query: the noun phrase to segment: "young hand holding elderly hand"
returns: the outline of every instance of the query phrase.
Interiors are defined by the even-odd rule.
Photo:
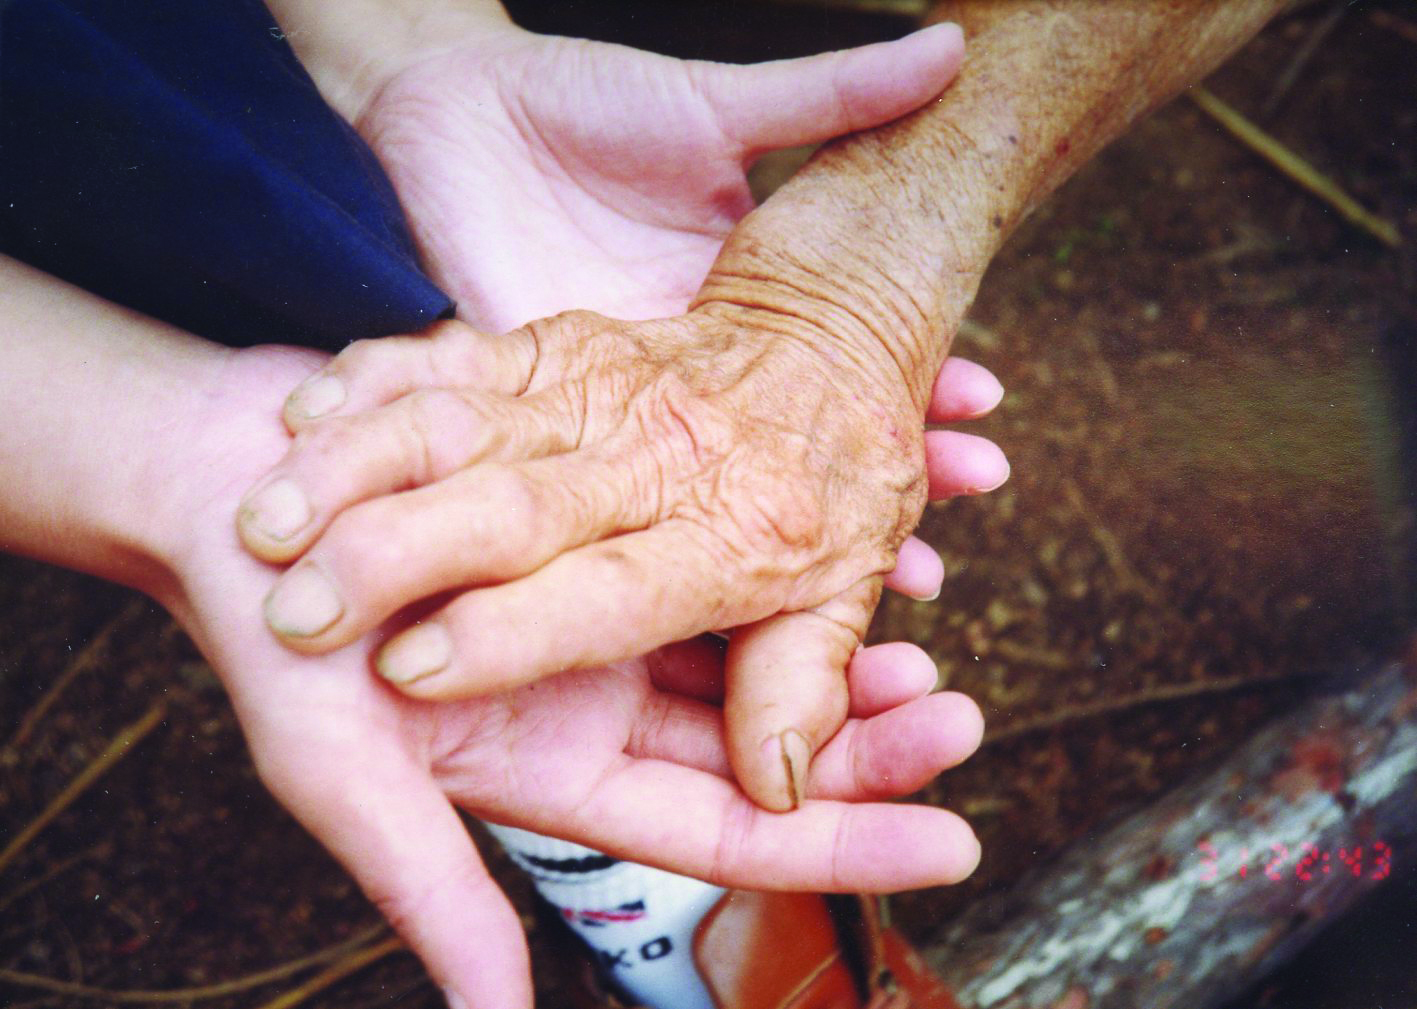
[[[0,501],[0,545],[133,584],[155,596],[178,618],[223,678],[262,776],[279,799],[342,861],[444,984],[472,1004],[528,1004],[524,941],[518,920],[484,869],[456,808],[507,824],[550,832],[621,855],[738,887],[884,890],[956,880],[971,871],[979,850],[965,823],[943,809],[874,802],[911,791],[973,751],[982,730],[977,708],[958,694],[934,694],[934,665],[914,646],[886,645],[857,652],[848,674],[850,719],[813,765],[800,810],[785,816],[764,815],[730,780],[717,703],[722,696],[721,650],[704,641],[488,697],[435,704],[404,697],[367,673],[370,637],[318,658],[295,655],[278,645],[260,621],[260,603],[276,575],[241,550],[227,523],[242,488],[281,457],[289,442],[277,416],[285,388],[321,363],[321,354],[284,348],[227,351],[125,310],[1,257],[0,393],[11,409],[0,437],[9,479]]]
[[[416,697],[466,696],[587,664],[627,657],[704,629],[737,627],[729,660],[729,749],[748,793],[770,808],[789,809],[811,754],[833,734],[845,710],[841,671],[863,635],[881,581],[921,598],[938,594],[942,569],[929,547],[907,536],[925,499],[991,488],[1008,476],[1003,456],[987,441],[951,431],[920,436],[925,402],[874,349],[766,297],[762,305],[707,305],[680,319],[632,324],[582,313],[533,324],[501,338],[446,325],[434,337],[356,345],[292,398],[285,415],[298,438],[290,456],[247,499],[239,528],[256,556],[286,562],[308,552],[268,601],[270,624],[300,651],[322,651],[353,639],[408,604],[442,591],[480,586],[385,649],[379,668]],[[496,331],[572,307],[643,319],[684,311],[734,223],[751,208],[744,169],[762,151],[882,123],[935,96],[959,65],[959,34],[947,27],[866,49],[751,68],[685,62],[604,44],[529,36],[491,11],[421,26],[439,39],[341,69],[330,25],[293,4],[291,36],[324,89],[358,126],[391,174],[436,278],[459,299],[463,317]],[[955,362],[931,420],[976,416],[998,401],[999,387],[983,370]]]

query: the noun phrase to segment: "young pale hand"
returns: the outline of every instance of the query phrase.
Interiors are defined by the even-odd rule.
[[[729,751],[746,791],[779,809],[794,806],[811,755],[832,735],[846,711],[841,671],[861,642],[880,582],[929,488],[935,498],[988,489],[1007,477],[1007,464],[992,444],[957,432],[920,433],[919,415],[893,416],[843,354],[840,361],[790,334],[732,326],[717,312],[701,311],[677,320],[632,325],[576,313],[493,338],[449,322],[430,336],[379,340],[353,346],[294,393],[285,412],[297,434],[292,450],[246,499],[238,520],[242,539],[257,557],[280,562],[300,557],[266,600],[267,620],[285,642],[303,652],[325,652],[352,642],[417,600],[476,585],[385,645],[378,668],[411,697],[451,698],[509,688],[555,672],[618,660],[708,629],[734,627],[729,694]],[[946,422],[986,413],[1002,395],[997,382],[978,366],[952,361],[936,383],[929,419]],[[747,626],[785,610],[798,622]],[[783,781],[785,755],[796,779]]]
[[[458,301],[459,317],[484,331],[502,332],[569,309],[585,309],[628,320],[667,317],[684,311],[734,226],[754,205],[745,170],[771,149],[815,143],[891,121],[937,97],[954,78],[964,46],[958,26],[940,25],[891,42],[812,57],[746,66],[680,60],[616,45],[528,33],[501,19],[464,17],[438,25],[435,36],[409,45],[385,72],[355,88],[326,66],[317,28],[306,30],[294,14],[290,38],[325,93],[371,146],[394,184],[432,276]]]

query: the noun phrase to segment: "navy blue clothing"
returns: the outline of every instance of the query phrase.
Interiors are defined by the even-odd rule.
[[[260,0],[0,0],[0,251],[115,301],[230,345],[283,341],[337,350],[353,339],[419,330],[452,312],[452,302],[419,269],[414,245],[391,186],[366,145],[324,102]]]

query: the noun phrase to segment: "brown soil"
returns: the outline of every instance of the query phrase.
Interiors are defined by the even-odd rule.
[[[992,732],[982,754],[929,789],[928,797],[970,817],[986,846],[980,873],[963,887],[896,897],[895,920],[918,939],[963,905],[1213,760],[1304,691],[1313,674],[1343,670],[1389,646],[1414,613],[1399,542],[1413,521],[1396,434],[1403,392],[1394,375],[1394,340],[1413,340],[1417,281],[1417,43],[1410,5],[1352,8],[1265,125],[1360,199],[1404,228],[1408,248],[1394,253],[1363,237],[1234,142],[1185,99],[1159,112],[1089,166],[1021,229],[993,267],[956,350],[995,369],[1011,392],[996,417],[980,427],[1009,451],[1015,475],[1000,493],[930,508],[921,533],[944,552],[951,575],[939,604],[889,600],[874,634],[917,641],[933,652],[945,683],[980,700]],[[0,748],[52,682],[77,661],[84,667],[19,750],[0,749],[0,845],[30,820],[122,727],[165,698],[167,720],[0,875],[0,966],[119,990],[206,985],[274,965],[337,942],[378,921],[351,881],[262,790],[216,680],[163,614],[125,592],[37,564],[0,560]],[[740,60],[783,56],[901,32],[903,19],[740,2],[578,4],[525,2],[526,19],[539,29],[596,34],[681,54]],[[1265,1004],[1301,1007],[1417,1005],[1417,978],[1383,942],[1417,921],[1417,898],[1404,893],[1343,926],[1330,951],[1254,997]],[[1253,115],[1328,6],[1320,3],[1278,22],[1215,77],[1212,90]],[[395,954],[311,1001],[316,1006],[441,1005],[413,958]],[[0,1002],[15,1006],[107,1004],[0,983]],[[560,1004],[565,962],[543,954],[536,969],[546,1005]],[[296,983],[289,979],[206,1005],[255,1005]],[[525,907],[525,883],[504,871]]]

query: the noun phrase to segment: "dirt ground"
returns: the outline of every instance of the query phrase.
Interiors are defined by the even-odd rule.
[[[926,793],[972,820],[986,848],[980,871],[963,887],[895,897],[895,921],[919,940],[966,904],[1211,762],[1325,676],[1385,652],[1414,622],[1410,441],[1404,462],[1399,429],[1417,373],[1417,8],[1395,2],[1350,7],[1269,116],[1261,115],[1277,83],[1331,6],[1311,3],[1273,26],[1214,77],[1209,86],[1406,232],[1407,247],[1394,252],[1365,237],[1232,140],[1185,98],[1170,105],[1105,152],[1024,225],[993,266],[955,351],[992,367],[1010,391],[997,416],[981,427],[1010,453],[1014,478],[998,494],[930,507],[921,534],[943,552],[951,575],[939,603],[887,602],[873,636],[917,641],[937,658],[943,683],[978,698],[991,726],[982,753]],[[239,978],[356,936],[379,921],[352,883],[262,790],[218,683],[187,641],[152,604],[121,590],[27,561],[0,559],[0,847],[19,831],[128,724],[162,701],[159,726],[0,872],[0,968],[116,990],[184,989]],[[794,3],[525,3],[519,13],[530,27],[607,37],[683,55],[740,60],[794,55],[906,31],[908,20]],[[1417,1006],[1417,968],[1410,954],[1417,894],[1395,888],[1242,1004],[1315,1009]],[[441,1006],[440,997],[411,956],[396,953],[311,999],[312,1007]],[[117,1004],[0,982],[0,1004],[19,1007]],[[309,977],[311,970],[202,1003],[220,1009],[261,1004]],[[561,1005],[565,962],[538,954],[537,979],[545,1005]],[[69,684],[46,711],[35,705],[64,676]],[[507,871],[508,888],[525,904],[526,884]]]

